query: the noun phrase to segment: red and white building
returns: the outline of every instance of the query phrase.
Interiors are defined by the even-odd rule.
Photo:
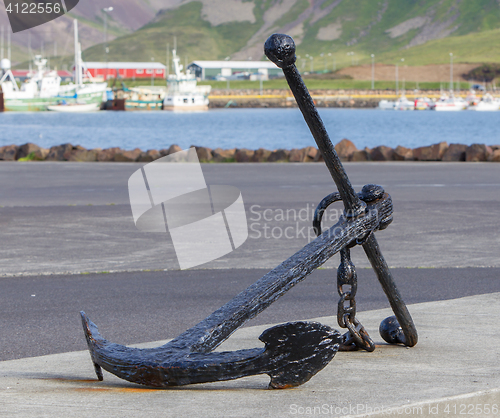
[[[85,67],[94,79],[100,80],[111,79],[118,76],[122,78],[130,79],[141,78],[165,78],[166,74],[166,66],[160,63],[152,62],[85,62]]]

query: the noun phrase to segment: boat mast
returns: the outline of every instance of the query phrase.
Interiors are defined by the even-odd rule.
[[[75,45],[74,43],[75,57],[75,74],[74,81],[77,86],[82,85],[82,67],[81,50],[81,46],[78,39],[78,23],[76,19],[74,21],[74,39]]]

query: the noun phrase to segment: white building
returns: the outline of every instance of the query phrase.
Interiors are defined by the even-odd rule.
[[[257,79],[261,78],[264,80],[283,76],[282,70],[270,61],[194,61],[188,65],[188,69],[195,74],[198,79],[202,80],[217,79],[221,80],[242,78]]]

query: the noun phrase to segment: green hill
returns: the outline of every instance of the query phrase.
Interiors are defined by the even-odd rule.
[[[296,39],[299,65],[309,70],[312,56],[314,70],[332,69],[335,61],[336,68],[370,62],[370,55],[375,54],[377,62],[392,63],[404,58],[407,65],[418,65],[449,62],[449,53],[454,52],[454,62],[500,62],[500,6],[497,0],[331,0],[318,0],[312,3],[306,0],[200,0],[188,2],[174,8],[161,10],[153,21],[131,34],[120,37],[109,43],[109,60],[126,61],[149,61],[153,58],[165,63],[167,46],[173,47],[173,38],[177,38],[178,51],[182,58],[190,61],[198,59],[263,59],[263,43],[270,34],[277,32],[288,33]],[[103,45],[97,45],[84,51],[84,60],[102,60]]]

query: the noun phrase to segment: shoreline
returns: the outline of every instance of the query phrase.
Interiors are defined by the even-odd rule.
[[[440,98],[443,92],[436,90],[419,90],[418,92],[410,91],[406,92],[402,88],[398,93],[394,90],[347,90],[349,89],[333,90],[328,89],[320,90],[309,90],[316,106],[320,108],[377,108],[380,101],[384,99],[394,100],[400,97],[401,93],[405,93],[406,97],[413,100],[419,97],[427,97],[436,99]],[[217,89],[212,91],[209,97],[209,108],[214,109],[237,107],[246,108],[293,108],[297,107],[296,101],[289,90],[263,90],[262,93],[258,90],[226,89]],[[470,92],[466,91],[454,95],[465,98]]]
[[[440,143],[411,149],[400,146],[393,148],[382,145],[371,149],[367,148],[360,150],[349,139],[344,139],[335,145],[337,153],[342,161],[362,162],[377,161],[433,161],[476,162],[500,162],[500,145],[471,144],[473,145]],[[79,145],[65,144],[53,146],[49,149],[40,147],[33,143],[27,143],[19,146],[13,144],[0,147],[0,161],[59,161],[82,162],[150,162],[182,150],[178,145],[174,144],[165,149],[144,151],[138,148],[131,150],[124,150],[118,147],[103,149],[87,149]],[[205,147],[192,145],[196,149],[199,160],[203,163],[227,163],[298,162],[322,162],[323,158],[316,147],[311,146],[300,149],[283,149],[269,150],[262,148],[255,150],[243,148],[223,149],[219,148],[213,149]]]

